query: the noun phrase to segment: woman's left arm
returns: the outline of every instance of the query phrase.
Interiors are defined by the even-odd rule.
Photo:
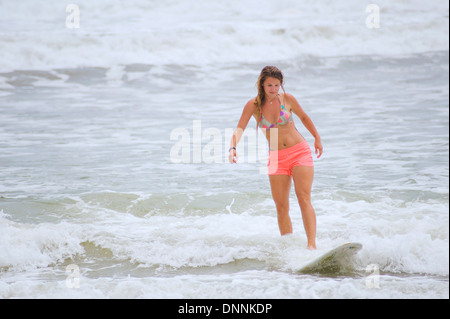
[[[291,107],[291,112],[294,112],[301,120],[303,124],[306,128],[312,135],[315,139],[314,148],[315,146],[315,152],[318,158],[322,156],[323,149],[320,136],[314,124],[308,115],[304,111],[294,96],[286,93],[286,97]]]

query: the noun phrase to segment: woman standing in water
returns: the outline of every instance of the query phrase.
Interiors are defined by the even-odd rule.
[[[314,147],[318,158],[322,155],[323,150],[320,137],[313,123],[309,117],[303,110],[293,95],[285,93],[283,85],[283,74],[279,69],[273,66],[266,66],[261,72],[257,82],[258,94],[256,98],[252,98],[245,106],[238,124],[231,141],[229,152],[229,163],[237,163],[236,147],[251,117],[255,117],[258,126],[263,129],[269,144],[269,158],[268,171],[272,195],[277,211],[278,224],[281,235],[292,233],[292,225],[289,213],[289,197],[292,179],[294,183],[295,191],[302,214],[303,222],[308,242],[307,249],[316,249],[316,218],[314,209],[311,203],[311,190],[314,174],[313,160],[310,148],[306,140],[297,130],[293,121],[292,113],[296,114],[315,139]],[[278,93],[281,87],[283,90],[283,94]]]

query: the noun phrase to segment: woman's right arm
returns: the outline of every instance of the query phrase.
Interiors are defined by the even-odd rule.
[[[256,111],[256,107],[254,103],[254,99],[250,99],[252,100],[248,101],[243,110],[241,117],[231,139],[229,153],[229,163],[237,163],[237,158],[238,158],[236,150],[237,145],[239,142],[248,123],[251,117]]]

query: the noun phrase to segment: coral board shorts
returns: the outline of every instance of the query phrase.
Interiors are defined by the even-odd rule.
[[[269,151],[268,174],[271,175],[288,175],[292,176],[292,171],[293,167],[298,166],[305,166],[312,167],[314,166],[312,157],[312,153],[310,148],[306,140],[305,140],[291,147],[284,149],[276,151]]]

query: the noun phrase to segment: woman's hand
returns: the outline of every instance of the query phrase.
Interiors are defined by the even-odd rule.
[[[237,155],[236,149],[232,148],[231,148],[229,152],[229,161],[231,164],[236,163],[237,163],[238,156]]]
[[[314,146],[315,148],[315,153],[317,156],[317,158],[320,158],[323,152],[323,148],[320,137],[317,137],[315,140]]]

